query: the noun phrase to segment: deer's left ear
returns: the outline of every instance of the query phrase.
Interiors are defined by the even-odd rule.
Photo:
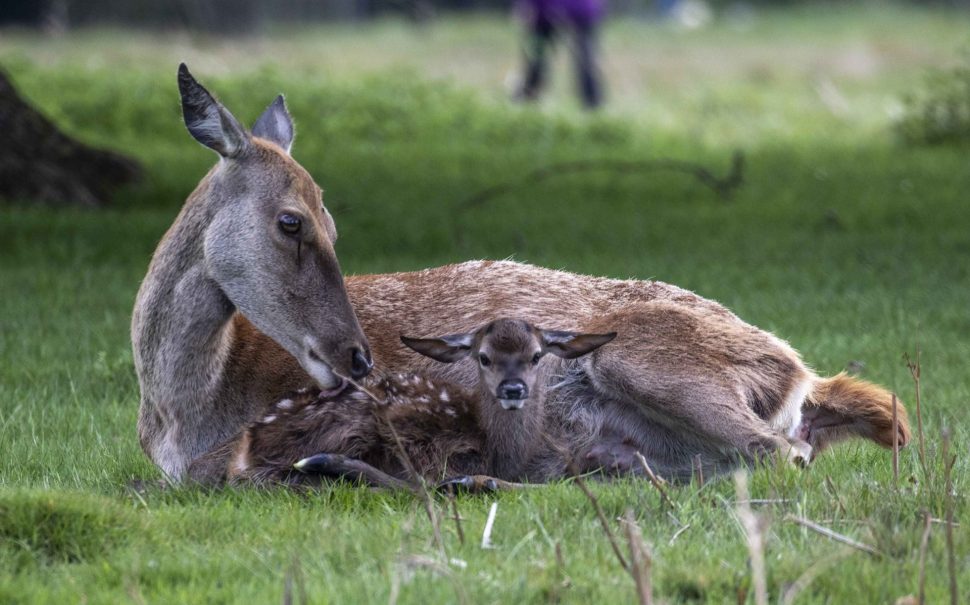
[[[548,352],[565,359],[572,359],[580,357],[589,353],[614,339],[618,335],[614,332],[604,334],[586,334],[574,332],[547,330],[540,330],[545,347]]]
[[[421,339],[402,336],[401,341],[411,349],[423,355],[444,363],[452,363],[469,356],[474,340],[474,334],[456,334],[437,338]]]
[[[198,142],[215,151],[225,158],[234,158],[243,154],[250,145],[249,136],[236,118],[209,93],[191,74],[185,64],[181,63],[178,70],[178,81],[184,122],[188,131]]]
[[[252,135],[274,142],[289,154],[295,135],[292,119],[286,107],[283,95],[279,95],[257,120],[252,129]]]

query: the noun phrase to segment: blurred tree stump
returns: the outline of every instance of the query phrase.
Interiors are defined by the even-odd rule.
[[[114,152],[90,147],[63,134],[56,126],[20,97],[5,73],[0,69],[0,200],[37,202],[54,205],[72,204],[98,208],[108,202],[111,194],[117,187],[137,180],[141,174],[141,167],[135,160]]]

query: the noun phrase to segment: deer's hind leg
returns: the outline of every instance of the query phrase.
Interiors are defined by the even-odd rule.
[[[449,492],[462,491],[473,493],[488,493],[500,491],[516,490],[538,485],[534,484],[519,483],[507,481],[486,475],[462,475],[443,480],[435,486],[440,491]]]
[[[614,342],[594,353],[585,366],[593,386],[612,404],[604,409],[604,431],[619,432],[625,439],[616,442],[639,447],[649,461],[651,452],[660,466],[676,471],[691,468],[694,458],[700,454],[703,464],[723,470],[740,462],[751,463],[776,453],[797,464],[809,461],[811,448],[770,425],[769,419],[776,414],[804,371],[797,359],[789,360],[787,351],[776,346],[777,340],[730,315],[714,316],[669,302],[646,303],[599,319],[593,329],[610,329],[620,333]]]

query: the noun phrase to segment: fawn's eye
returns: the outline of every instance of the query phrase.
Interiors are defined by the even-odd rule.
[[[537,352],[533,357],[531,361],[531,362],[533,366],[538,365],[539,362],[542,356],[542,352]]]
[[[487,367],[491,365],[491,361],[488,356],[483,353],[479,355],[479,360],[482,367]]]
[[[288,235],[296,235],[300,231],[302,224],[302,219],[292,214],[284,213],[278,216],[278,224],[281,231]]]

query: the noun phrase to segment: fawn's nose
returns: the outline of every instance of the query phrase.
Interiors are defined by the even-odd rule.
[[[354,347],[351,352],[351,365],[350,372],[353,379],[358,380],[368,375],[373,367],[373,362],[369,351],[365,349],[363,350],[359,347]]]
[[[528,388],[522,380],[516,379],[502,381],[498,386],[497,391],[497,398],[505,400],[520,400],[528,398]]]

